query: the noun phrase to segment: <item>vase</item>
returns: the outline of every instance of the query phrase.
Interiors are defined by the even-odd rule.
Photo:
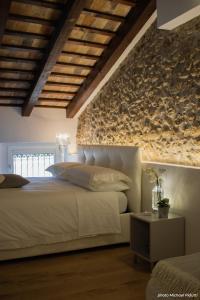
[[[157,202],[161,200],[161,198],[162,200],[164,196],[164,192],[162,187],[161,184],[156,184],[156,187],[155,185],[152,191],[152,208],[153,212],[157,212],[158,211],[158,207]]]
[[[158,210],[158,217],[161,218],[168,218],[169,211],[169,207],[159,207]]]

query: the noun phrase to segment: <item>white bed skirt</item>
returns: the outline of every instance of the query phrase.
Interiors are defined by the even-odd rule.
[[[130,241],[130,213],[120,214],[121,228],[121,234],[108,234],[72,240],[70,241],[45,245],[39,245],[27,248],[8,250],[0,250],[0,261],[13,259],[25,257],[29,257],[48,254],[64,252],[83,249],[96,247],[100,246],[116,244],[128,242]]]

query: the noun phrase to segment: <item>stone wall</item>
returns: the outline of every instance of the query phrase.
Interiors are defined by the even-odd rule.
[[[79,119],[77,138],[79,144],[102,144],[135,145],[140,146],[143,150],[143,160],[165,162],[200,166],[200,16],[172,31],[157,30],[154,23],[133,50],[96,97],[88,106]]]

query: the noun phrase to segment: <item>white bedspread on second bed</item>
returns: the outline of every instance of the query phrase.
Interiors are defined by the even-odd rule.
[[[31,246],[61,242],[63,242],[77,238],[99,234],[120,233],[119,200],[119,193],[115,192],[91,192],[68,183],[50,179],[43,180],[39,179],[34,181],[22,189],[4,189],[0,190],[0,250],[4,250],[31,247]]]

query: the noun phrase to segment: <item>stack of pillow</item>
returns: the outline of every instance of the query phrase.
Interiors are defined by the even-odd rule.
[[[49,172],[55,177],[64,180],[66,180],[72,183],[90,190],[93,191],[124,191],[130,188],[131,181],[129,177],[123,173],[119,171],[112,169],[94,165],[87,165],[79,163],[71,162],[66,162],[62,163],[58,163],[51,166],[45,170]]]

